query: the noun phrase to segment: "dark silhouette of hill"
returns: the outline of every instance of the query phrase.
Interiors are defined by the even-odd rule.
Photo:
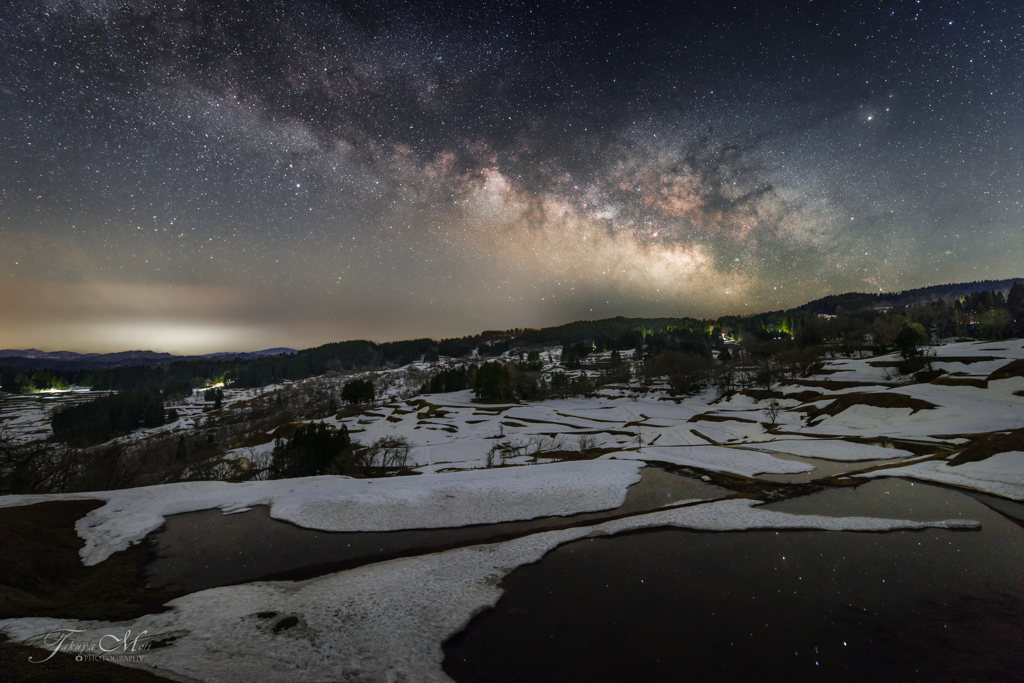
[[[21,371],[47,369],[59,371],[98,370],[180,361],[210,359],[250,359],[273,355],[297,353],[293,348],[274,348],[254,352],[238,353],[223,352],[194,356],[178,356],[168,353],[145,350],[137,350],[102,354],[98,353],[79,353],[66,351],[46,352],[35,349],[16,350],[12,349],[0,349],[0,365]]]
[[[868,308],[900,306],[901,307],[923,305],[941,298],[948,302],[981,291],[1002,291],[1005,296],[1015,282],[1024,282],[1024,278],[1013,278],[1002,280],[987,280],[964,283],[937,285],[898,292],[880,293],[849,293],[829,296],[809,302],[797,308],[812,313],[836,314],[837,306],[848,312]]]

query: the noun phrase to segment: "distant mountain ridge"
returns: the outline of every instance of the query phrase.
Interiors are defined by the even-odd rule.
[[[111,353],[80,353],[65,351],[46,352],[35,349],[0,349],[0,364],[22,370],[32,370],[46,368],[57,370],[100,369],[169,362],[208,359],[216,359],[220,360],[237,358],[248,359],[276,355],[297,353],[295,349],[279,347],[252,352],[225,352],[188,356],[178,356],[170,353],[147,350],[135,350]]]
[[[83,354],[66,351],[46,352],[35,349],[18,350],[12,349],[2,349],[0,353],[0,357],[16,357],[34,359],[61,360],[77,360],[88,359],[103,362],[116,362],[138,358],[153,359],[170,359],[179,357],[168,353],[160,352],[137,350],[103,354],[97,353],[87,353]]]
[[[848,311],[866,307],[917,306],[924,305],[941,298],[950,303],[954,300],[981,291],[999,291],[1006,295],[1014,284],[1019,282],[1024,283],[1024,278],[1011,278],[1002,280],[987,280],[964,283],[956,283],[931,286],[896,292],[863,293],[855,292],[828,296],[812,301],[796,308],[816,313],[834,314],[838,305]]]
[[[248,359],[252,358],[284,354],[292,354],[297,353],[296,349],[280,347],[268,349],[253,352],[243,353],[222,352],[193,357],[189,358],[225,359],[238,358]]]

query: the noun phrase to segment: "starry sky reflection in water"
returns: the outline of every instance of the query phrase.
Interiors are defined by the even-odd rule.
[[[723,315],[784,308],[830,293],[884,290],[1021,275],[1024,124],[1024,6],[1016,2],[741,2],[737,3],[491,2],[442,3],[201,0],[48,0],[3,4],[0,23],[0,347],[109,351],[140,347],[182,353],[304,346],[351,338],[443,337],[617,315]]]

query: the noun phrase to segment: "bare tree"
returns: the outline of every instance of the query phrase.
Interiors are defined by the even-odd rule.
[[[781,373],[781,369],[778,360],[773,356],[766,356],[758,359],[753,381],[755,385],[760,386],[767,390],[771,390],[772,386],[777,383]]]
[[[781,406],[777,398],[771,398],[764,410],[764,412],[770,423],[774,427],[777,423],[778,417],[781,411]]]
[[[359,460],[365,474],[369,476],[379,476],[407,466],[411,446],[406,438],[401,436],[380,437],[360,454]]]
[[[577,449],[581,454],[585,454],[599,447],[597,440],[595,435],[580,435],[578,438]]]
[[[535,456],[552,451],[560,451],[564,450],[565,444],[565,437],[559,434],[552,437],[546,436],[534,437],[530,439],[529,455]]]
[[[506,441],[494,444],[489,450],[486,457],[488,467],[501,466],[506,466],[509,459],[523,455],[533,447],[533,441],[529,444],[524,445],[518,441],[506,440]]]
[[[0,425],[0,490],[11,493],[61,493],[74,490],[86,467],[86,456],[83,450],[62,443],[49,443],[41,441],[18,443],[10,432]]]
[[[992,339],[997,340],[1003,338],[1006,329],[1013,320],[1012,316],[1008,309],[1000,308],[994,308],[984,314],[983,319],[986,324],[990,327],[990,334]]]

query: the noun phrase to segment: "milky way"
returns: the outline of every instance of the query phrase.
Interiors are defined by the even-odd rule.
[[[1022,276],[1024,169],[1024,10],[1019,2],[748,3],[456,3],[53,0],[7,4],[0,13],[0,346],[97,351],[141,347],[178,352],[245,350],[282,345],[301,347],[350,338],[442,337],[611,316],[713,316],[782,308],[837,292],[896,290],[936,283]]]

